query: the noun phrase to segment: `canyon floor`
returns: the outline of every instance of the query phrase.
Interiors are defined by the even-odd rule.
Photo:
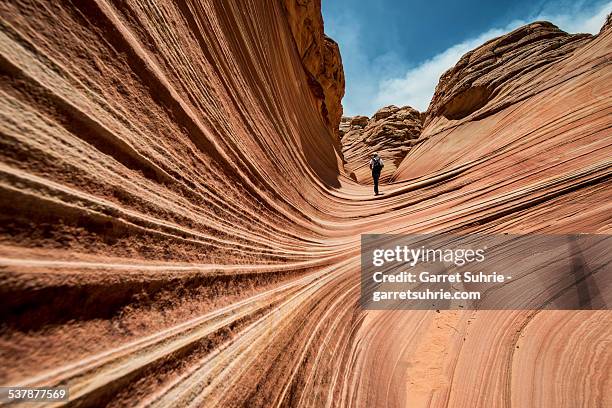
[[[360,235],[368,233],[608,233],[612,232],[612,20],[596,36],[567,34],[547,22],[532,23],[473,50],[442,76],[427,113],[393,116],[393,124],[356,120],[349,149],[339,134],[344,79],[337,45],[324,35],[320,10],[316,1],[211,0],[170,2],[97,0],[86,2],[17,1],[0,3],[0,213],[1,385],[69,386],[71,400],[65,406],[428,407],[612,407],[612,315],[609,310],[364,311],[360,306]],[[361,163],[380,146],[394,157],[380,196],[374,197]],[[379,139],[391,134],[409,141],[405,147]]]

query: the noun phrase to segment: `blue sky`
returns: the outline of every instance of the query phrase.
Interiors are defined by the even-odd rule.
[[[453,66],[464,53],[492,38],[501,35],[527,23],[538,20],[548,20],[570,33],[583,32],[598,33],[607,14],[612,12],[612,0],[529,0],[465,0],[461,1],[453,0],[322,0],[323,15],[326,33],[339,43],[347,82],[346,92],[343,102],[345,115],[350,116],[361,114],[370,116],[380,107],[391,104],[412,106],[420,110],[426,110],[440,75],[447,69]]]

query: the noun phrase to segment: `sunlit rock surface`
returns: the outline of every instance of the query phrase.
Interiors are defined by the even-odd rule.
[[[318,3],[251,0],[156,2],[95,0],[83,2],[1,2],[0,57],[0,201],[1,385],[68,386],[75,406],[324,406],[549,407],[610,406],[611,314],[604,311],[365,312],[359,308],[360,233],[471,232],[610,232],[611,113],[611,30],[569,41],[564,34],[554,34],[560,45],[546,63],[516,71],[500,83],[474,76],[467,82],[489,88],[484,105],[465,115],[464,101],[452,102],[464,80],[458,77],[449,98],[436,95],[419,140],[399,166],[382,197],[372,198],[371,187],[353,182],[344,168],[335,131],[340,120],[341,80],[337,54],[321,77],[314,74],[297,32],[313,38],[320,14]],[[312,22],[296,17],[305,6]],[[523,63],[542,54],[522,53]],[[443,116],[454,105],[463,114]],[[539,40],[523,46],[543,47]]]

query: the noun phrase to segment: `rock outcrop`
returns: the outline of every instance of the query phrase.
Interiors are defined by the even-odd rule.
[[[603,85],[596,87],[592,84],[609,72],[610,53],[606,48],[610,30],[603,30],[599,36],[565,33],[549,22],[536,22],[519,28],[510,33],[491,40],[463,56],[455,66],[443,74],[427,111],[423,130],[418,142],[418,148],[413,149],[392,179],[399,180],[443,170],[448,167],[468,163],[488,155],[525,137],[539,135],[543,138],[552,137],[546,123],[563,123],[565,116],[584,109],[599,109],[599,100]],[[566,131],[562,137],[570,137]]]
[[[427,124],[437,117],[443,117],[448,120],[458,120],[469,116],[474,120],[494,113],[510,105],[544,90],[547,85],[540,80],[541,74],[553,65],[590,41],[593,37],[588,34],[568,34],[549,22],[535,22],[519,28],[510,33],[491,40],[476,49],[465,54],[454,67],[443,74],[437,87],[427,112]]]
[[[363,116],[343,117],[340,126],[340,131],[342,151],[345,162],[345,169],[355,180],[361,183],[371,184],[372,180],[369,165],[370,158],[374,152],[378,152],[383,159],[385,164],[380,181],[385,183],[395,171],[397,167],[420,135],[422,126],[422,115],[416,110],[408,106],[400,108],[393,106],[388,106],[380,109],[370,118]]]
[[[79,1],[17,0],[0,3],[0,385],[69,387],[69,406],[338,407],[544,407],[609,406],[612,314],[605,310],[367,311],[359,306],[362,233],[610,233],[612,33],[605,28],[599,36],[570,38],[551,29],[550,61],[530,67],[545,50],[542,40],[524,42],[514,34],[497,45],[521,51],[522,68],[502,80],[480,80],[495,58],[469,59],[479,64],[445,77],[439,87],[464,100],[438,93],[419,139],[401,163],[382,197],[346,176],[333,129],[340,89],[331,85],[340,59],[327,64],[320,36],[318,3],[253,0],[145,1],[101,0]],[[468,88],[484,85],[486,98],[467,110],[461,76],[470,77]],[[372,123],[372,130],[397,114],[384,110]],[[519,283],[528,287],[542,283],[536,273]],[[565,289],[548,288],[551,297],[565,296]],[[355,118],[355,125],[369,127],[371,119]],[[611,289],[606,281],[598,291],[609,298]]]
[[[342,114],[342,108],[341,101],[344,95],[345,87],[344,73],[338,44],[332,39],[325,35],[323,21],[321,14],[321,0],[283,0],[289,25],[308,76],[311,88],[319,100],[319,109],[329,127],[336,135]]]

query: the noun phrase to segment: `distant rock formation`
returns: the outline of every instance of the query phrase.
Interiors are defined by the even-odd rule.
[[[338,134],[338,127],[342,114],[342,108],[341,101],[344,95],[345,87],[344,73],[338,44],[332,39],[325,35],[324,31],[320,0],[283,0],[290,28],[303,64],[309,78],[309,84],[314,93],[320,101],[320,111],[329,127],[334,133]]]
[[[361,183],[372,183],[371,174],[368,164],[371,156],[374,152],[378,152],[384,160],[385,166],[381,175],[381,182],[386,181],[395,172],[396,168],[419,137],[422,125],[422,114],[409,106],[399,107],[391,105],[378,110],[371,118],[365,116],[343,117],[340,126],[340,131],[342,150],[345,161],[345,169],[357,181]]]

